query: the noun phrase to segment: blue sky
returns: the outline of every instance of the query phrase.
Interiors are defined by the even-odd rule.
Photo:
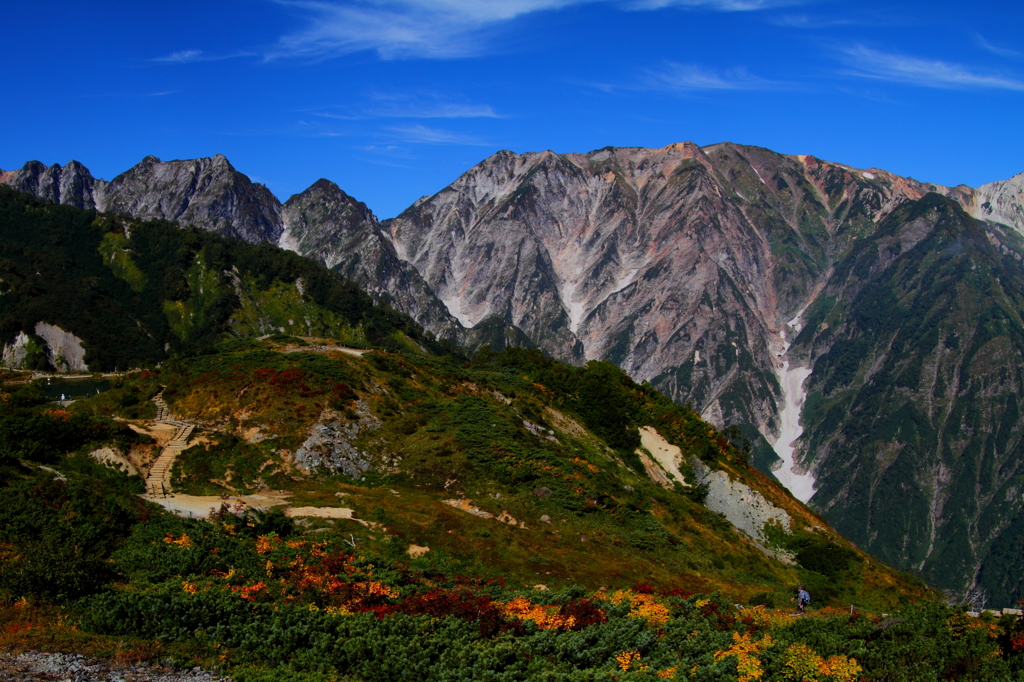
[[[384,218],[394,216],[422,195],[435,193],[495,150],[583,152],[609,145],[659,147],[687,139],[702,145],[730,141],[895,172],[929,182],[976,185],[1024,172],[1024,3],[978,1],[841,2],[832,0],[184,0],[176,2],[7,0],[0,29],[5,64],[0,72],[0,168],[11,170],[34,158],[49,164],[80,160],[98,177],[110,179],[151,153],[165,160],[225,154],[239,170],[270,187],[282,200],[326,176]]]

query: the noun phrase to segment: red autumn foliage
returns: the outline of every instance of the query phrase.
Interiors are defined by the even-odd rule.
[[[607,616],[605,612],[598,607],[596,600],[590,599],[575,599],[563,605],[560,610],[559,615],[565,617],[573,617],[575,621],[574,625],[569,629],[574,630],[581,630],[593,625],[602,624],[607,622]]]
[[[284,386],[294,384],[300,381],[304,378],[305,374],[303,370],[295,368],[289,368],[281,371],[269,379],[269,384],[276,386]]]
[[[375,613],[380,617],[397,612],[412,615],[426,615],[436,618],[450,616],[478,623],[480,634],[485,637],[491,637],[503,632],[511,630],[521,635],[524,631],[522,623],[506,621],[497,605],[489,597],[478,595],[467,589],[459,590],[434,589],[428,592],[406,598],[400,604],[365,609]]]
[[[710,619],[717,618],[719,628],[724,630],[732,627],[736,622],[736,617],[728,611],[722,612],[720,603],[711,602],[700,608],[704,616]]]

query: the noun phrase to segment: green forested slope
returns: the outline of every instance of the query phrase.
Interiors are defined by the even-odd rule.
[[[1017,238],[971,218],[954,202],[933,193],[896,211],[871,238],[861,241],[837,267],[828,285],[813,308],[793,350],[809,355],[814,364],[804,416],[806,448],[817,463],[818,490],[812,502],[840,531],[868,550],[901,567],[920,571],[930,582],[961,591],[976,583],[987,590],[991,604],[1008,605],[1021,597],[1022,587],[1020,529],[1024,527],[1024,508],[1020,493],[1024,486],[1024,424],[1018,399],[1024,380],[1024,278]]]
[[[281,332],[337,337],[351,344],[379,343],[396,332],[436,348],[409,319],[376,305],[353,284],[308,260],[272,246],[248,244],[158,221],[145,222],[43,202],[0,185],[0,343],[11,343],[19,332],[32,333],[38,321],[53,324],[83,340],[88,366],[95,371],[152,365],[181,350],[198,348],[227,335],[256,335]]]

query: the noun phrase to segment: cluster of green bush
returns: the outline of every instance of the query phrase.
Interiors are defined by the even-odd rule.
[[[53,463],[89,444],[110,443],[123,448],[133,443],[146,440],[124,425],[110,418],[86,412],[69,411],[52,405],[37,382],[21,387],[10,393],[0,392],[0,462],[10,465],[22,460],[40,463]]]
[[[0,589],[7,597],[32,596],[63,603],[86,632],[138,637],[220,651],[223,664],[245,676],[275,675],[313,681],[340,674],[362,680],[659,680],[876,680],[922,682],[933,680],[1024,680],[1024,624],[1018,618],[973,619],[938,604],[923,605],[883,618],[836,611],[800,618],[759,608],[734,606],[718,594],[655,593],[650,587],[590,594],[578,586],[548,593],[519,590],[433,569],[425,573],[383,556],[356,552],[336,538],[291,541],[292,524],[280,514],[237,517],[227,512],[215,523],[182,519],[158,512],[114,487],[72,473],[61,480],[48,471],[35,471],[0,488],[0,543],[15,548],[17,559],[2,562]],[[371,579],[379,597],[331,610],[332,591],[323,585],[324,577],[365,591]],[[294,573],[312,562],[320,556],[321,573]],[[555,627],[543,614],[562,614]],[[320,577],[308,585],[297,579],[300,575]],[[293,596],[275,599],[272,588]]]

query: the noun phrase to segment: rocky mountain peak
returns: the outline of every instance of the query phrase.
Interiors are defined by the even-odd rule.
[[[94,189],[97,182],[81,163],[73,160],[64,166],[57,164],[48,167],[38,161],[29,161],[18,171],[4,172],[0,178],[0,182],[20,191],[26,192],[55,203],[69,204],[81,208],[95,208]]]
[[[192,224],[217,233],[251,242],[277,241],[281,233],[280,203],[269,190],[236,171],[222,154],[211,158],[164,162],[150,155],[136,166],[115,178],[104,188],[102,210],[129,214],[142,219],[157,218]]]
[[[969,212],[977,218],[997,222],[1015,228],[1019,233],[1024,234],[1024,173],[1020,173],[1006,180],[989,183],[980,186],[974,193],[970,200],[964,203]]]
[[[0,176],[0,181],[14,188],[53,202],[124,214],[143,219],[162,219],[195,225],[204,229],[251,242],[277,241],[281,233],[280,203],[266,187],[250,181],[248,177],[236,171],[223,155],[191,160],[164,162],[150,154],[137,165],[108,182],[94,178],[82,164],[72,160],[65,166],[55,165],[48,167],[37,161],[27,162],[23,168]]]
[[[415,270],[401,259],[375,216],[365,204],[348,195],[333,182],[321,178],[306,190],[289,198],[282,208],[281,214],[283,229],[279,241],[280,246],[317,261],[356,282],[375,298],[388,301],[396,308],[415,316],[422,324],[441,335],[451,337],[457,326]]]

